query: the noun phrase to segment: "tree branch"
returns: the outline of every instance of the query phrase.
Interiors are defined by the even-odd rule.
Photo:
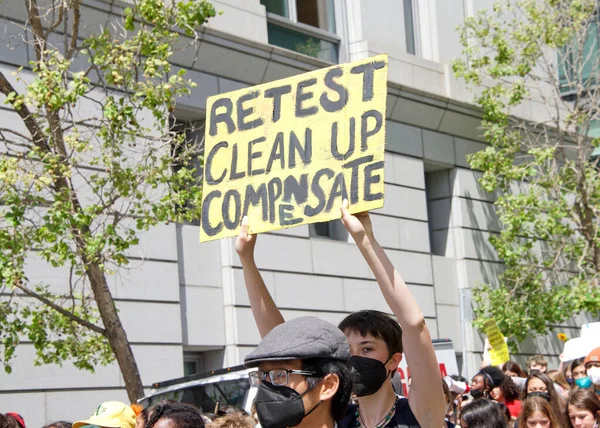
[[[81,318],[74,314],[66,310],[60,306],[56,304],[49,299],[26,287],[20,284],[15,284],[17,288],[18,288],[28,295],[40,301],[66,317],[91,330],[106,337],[106,331],[102,328]]]

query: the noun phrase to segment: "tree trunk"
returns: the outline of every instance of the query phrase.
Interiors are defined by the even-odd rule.
[[[118,363],[124,380],[129,400],[132,404],[144,396],[143,385],[139,373],[138,368],[124,329],[122,325],[106,280],[105,274],[95,262],[87,264],[87,273],[106,332],[106,336]]]

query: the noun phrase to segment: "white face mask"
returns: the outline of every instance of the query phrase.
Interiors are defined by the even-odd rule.
[[[594,385],[600,385],[600,367],[592,367],[587,370],[587,374],[590,379]]]

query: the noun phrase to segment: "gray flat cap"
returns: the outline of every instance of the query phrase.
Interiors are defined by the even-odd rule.
[[[350,352],[345,336],[341,330],[332,324],[314,317],[306,316],[293,319],[277,326],[266,335],[254,351],[247,355],[245,359],[245,367],[255,367],[261,362],[266,361],[300,359],[323,358],[347,361],[350,357]]]

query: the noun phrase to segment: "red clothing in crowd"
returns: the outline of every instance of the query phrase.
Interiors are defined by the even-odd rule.
[[[519,400],[514,400],[512,401],[505,401],[505,403],[504,403],[507,407],[512,417],[517,417],[520,415],[521,411],[521,401]]]

